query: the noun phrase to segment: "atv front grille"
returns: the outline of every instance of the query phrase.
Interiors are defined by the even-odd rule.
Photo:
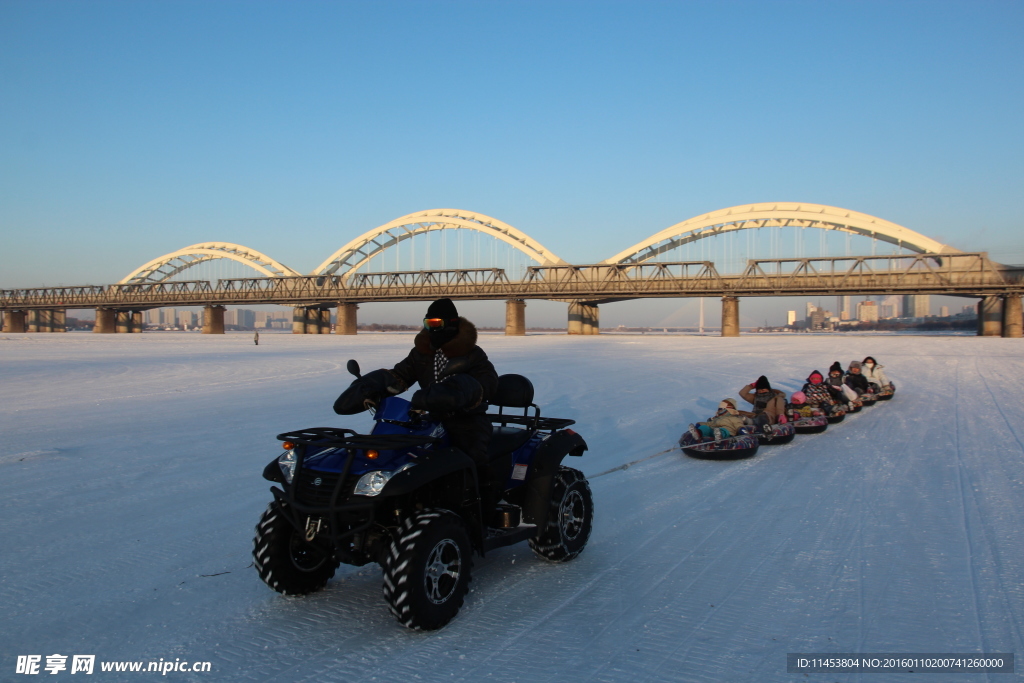
[[[326,507],[330,506],[332,496],[339,477],[339,473],[329,473],[312,470],[305,470],[300,472],[295,484],[295,500],[311,507]],[[359,478],[359,475],[350,475],[345,478],[337,497],[336,502],[343,502],[349,498]]]

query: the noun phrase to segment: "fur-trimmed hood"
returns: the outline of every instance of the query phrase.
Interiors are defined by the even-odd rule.
[[[475,325],[460,315],[458,332],[455,337],[441,346],[441,350],[448,359],[467,355],[477,345],[478,334]],[[417,351],[424,354],[433,355],[434,351],[430,344],[429,333],[424,329],[416,335],[414,345]]]

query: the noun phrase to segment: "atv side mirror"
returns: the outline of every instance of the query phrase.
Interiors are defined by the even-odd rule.
[[[357,378],[361,378],[360,367],[357,361],[353,359],[349,359],[346,366],[348,372],[353,375]]]

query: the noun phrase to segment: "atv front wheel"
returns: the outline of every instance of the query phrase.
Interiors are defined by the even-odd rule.
[[[292,526],[281,512],[277,501],[270,503],[257,525],[253,545],[254,564],[262,580],[273,589],[285,595],[302,595],[320,590],[334,574],[340,563],[319,547],[306,541],[301,533]]]
[[[471,546],[462,520],[452,512],[442,509],[426,509],[405,519],[385,556],[383,564],[384,581],[383,592],[392,612],[404,626],[416,630],[431,630],[441,628],[453,618],[462,606],[471,578]]]
[[[562,466],[554,479],[546,529],[536,538],[529,541],[530,548],[539,556],[550,561],[563,562],[575,558],[584,548],[589,538],[592,528],[594,511],[592,495],[588,482],[581,471]]]

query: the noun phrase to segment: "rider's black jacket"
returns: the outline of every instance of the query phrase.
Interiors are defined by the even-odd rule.
[[[455,338],[444,344],[436,351],[431,347],[428,333],[424,329],[415,338],[414,347],[404,359],[392,368],[391,372],[401,381],[400,392],[419,382],[420,389],[427,389],[437,381],[438,366],[436,354],[442,353],[442,365],[458,360],[459,372],[470,375],[479,383],[482,390],[482,398],[474,401],[468,395],[459,413],[463,415],[486,413],[487,403],[497,388],[498,376],[486,354],[477,344],[477,331],[474,325],[464,318],[460,318],[459,330]]]

